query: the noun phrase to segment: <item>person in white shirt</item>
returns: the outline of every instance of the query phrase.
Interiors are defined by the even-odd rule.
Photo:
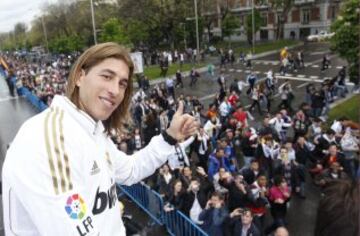
[[[246,86],[250,85],[248,84],[244,81],[243,80],[239,80],[237,84],[238,86],[239,96],[241,94],[245,86]]]
[[[174,152],[174,147],[178,142],[196,133],[199,126],[189,114],[182,114],[183,104],[181,103],[173,118],[169,128],[161,134],[154,137],[147,146],[131,156],[119,151],[110,138],[111,132],[121,134],[125,124],[130,121],[129,107],[131,102],[134,66],[127,50],[116,43],[104,43],[95,45],[84,52],[73,66],[68,80],[67,97],[55,96],[50,108],[31,118],[23,124],[8,150],[2,170],[4,227],[7,236],[24,235],[62,236],[87,235],[126,235],[116,194],[116,184],[131,185],[154,173],[156,169],[166,162]]]
[[[227,96],[225,96],[219,107],[220,117],[220,122],[223,124],[230,113],[232,109],[232,107],[230,103],[229,104]]]
[[[195,139],[195,138],[193,135],[185,140],[181,141],[177,144],[174,147],[174,151],[169,158],[168,164],[171,169],[172,170],[173,170],[186,166],[190,166],[190,163],[189,158],[186,152],[186,150],[192,143]]]
[[[281,142],[285,142],[286,141],[286,137],[287,133],[285,132],[283,132],[285,127],[286,128],[291,127],[292,123],[285,122],[281,113],[279,112],[278,112],[275,117],[269,120],[269,124],[273,125],[274,128],[278,134]]]
[[[197,141],[199,144],[197,152],[197,154],[199,161],[199,166],[201,166],[207,173],[207,162],[208,146],[208,142],[210,138],[205,131],[203,127],[200,127],[199,132],[197,135]]]
[[[216,138],[221,127],[222,126],[219,119],[216,117],[212,117],[211,119],[206,122],[204,126],[204,130],[210,138],[211,142],[212,148],[215,148],[216,146]]]

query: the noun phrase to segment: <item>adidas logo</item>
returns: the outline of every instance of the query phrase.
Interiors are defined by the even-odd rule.
[[[98,174],[100,172],[100,168],[99,168],[97,163],[95,160],[91,169],[90,174],[93,175]]]

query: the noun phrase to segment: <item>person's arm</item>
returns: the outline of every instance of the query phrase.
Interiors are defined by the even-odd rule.
[[[168,144],[161,135],[157,135],[151,139],[150,143],[144,148],[130,156],[122,152],[117,150],[114,146],[113,151],[111,154],[111,159],[114,163],[115,170],[116,182],[120,184],[129,185],[136,183],[149,176],[158,168],[162,165],[167,161],[169,156],[173,154],[175,149],[173,145]]]
[[[95,226],[99,224],[94,215],[99,213],[99,209],[94,204],[97,200],[97,196],[87,189],[89,179],[85,179],[92,166],[83,166],[89,162],[84,161],[84,157],[70,149],[71,144],[67,144],[65,138],[65,147],[68,157],[68,162],[62,161],[63,167],[62,175],[59,175],[59,162],[55,161],[59,158],[64,159],[63,155],[57,156],[54,149],[55,144],[49,138],[49,145],[45,145],[45,140],[39,136],[35,140],[31,131],[36,130],[25,123],[26,128],[19,131],[17,137],[8,150],[2,173],[5,229],[6,235],[25,235],[18,230],[23,230],[27,227],[28,232],[32,232],[31,235],[45,235],[62,236],[79,235],[79,230],[88,234],[86,235],[97,235],[101,232]],[[117,202],[115,184],[114,188],[108,189],[111,198]],[[64,150],[62,144],[58,146],[61,155]],[[50,149],[50,155],[46,150],[46,146]],[[44,130],[37,130],[39,133]],[[100,214],[97,219],[101,219]],[[87,229],[84,228],[86,223]]]
[[[211,210],[210,208],[204,208],[206,209],[202,210],[198,217],[199,222],[200,221],[204,221],[210,216]]]
[[[215,206],[213,213],[213,224],[216,226],[221,226],[228,215],[228,211],[223,207],[218,208],[216,207]]]
[[[275,123],[277,119],[275,116],[274,118],[270,119],[268,123],[272,125],[275,124]]]
[[[174,146],[177,140],[181,140],[196,133],[198,125],[193,117],[187,114],[183,114],[184,104],[181,102],[178,109],[174,115],[170,126],[166,131],[167,134],[161,134],[153,137],[147,146],[131,156],[126,155],[120,151],[117,151],[115,147],[112,144],[112,154],[113,158],[111,158],[114,162],[116,181],[118,183],[127,185],[131,185],[138,182],[144,178],[149,176],[155,172],[155,170],[167,161],[169,156],[177,157],[174,154],[175,150]],[[164,137],[169,136],[175,143],[168,143],[171,142]]]
[[[196,137],[192,136],[190,137],[183,142],[178,145],[182,146],[185,150],[195,139],[195,138]]]

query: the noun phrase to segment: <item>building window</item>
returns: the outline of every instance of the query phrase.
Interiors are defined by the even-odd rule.
[[[336,6],[331,6],[330,10],[331,8],[330,13],[330,19],[334,20],[336,17]]]
[[[301,23],[304,24],[309,24],[310,18],[310,13],[309,9],[307,9],[305,10],[302,11],[302,16],[301,20],[302,19]]]
[[[245,23],[245,16],[244,15],[240,15],[239,17],[240,21],[240,25],[244,25]]]
[[[262,25],[260,26],[265,27],[268,25],[267,13],[263,13],[261,14],[262,20]]]

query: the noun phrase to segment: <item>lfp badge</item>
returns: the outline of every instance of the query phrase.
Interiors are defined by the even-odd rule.
[[[79,194],[73,194],[73,195],[68,197],[65,208],[65,210],[72,220],[73,219],[82,219],[86,213],[86,205],[84,201]]]

